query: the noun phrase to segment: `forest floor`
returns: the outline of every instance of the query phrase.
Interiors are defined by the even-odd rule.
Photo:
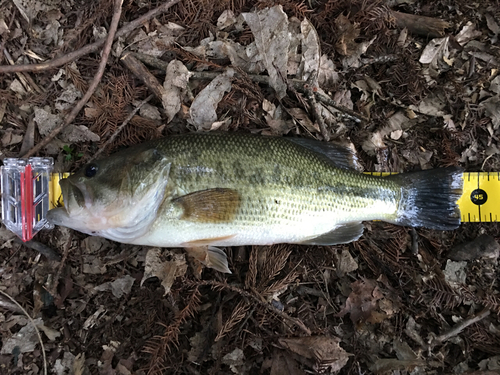
[[[341,142],[354,148],[365,171],[401,172],[459,165],[467,172],[500,172],[500,5],[499,1],[339,0],[232,0],[179,0],[148,16],[165,2],[126,0],[121,7],[118,30],[108,58],[101,50],[118,9],[112,0],[0,0],[0,160],[32,154],[54,157],[56,172],[75,172],[98,153],[105,156],[121,148],[163,136],[199,131],[236,131],[266,135],[302,137]],[[100,374],[291,374],[318,373],[363,374],[500,374],[500,268],[498,263],[500,234],[498,223],[462,223],[458,229],[446,232],[395,226],[381,222],[366,222],[364,235],[357,242],[335,246],[278,245],[225,248],[232,275],[206,268],[197,276],[196,267],[181,249],[162,250],[121,244],[62,228],[44,229],[25,245],[2,225],[0,229],[0,374]],[[95,92],[73,119],[68,115],[88,90],[104,58],[108,60]]]

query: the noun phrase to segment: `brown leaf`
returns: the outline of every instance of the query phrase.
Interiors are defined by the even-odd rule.
[[[151,277],[157,277],[160,279],[161,283],[165,290],[165,295],[169,293],[172,286],[176,278],[185,274],[187,270],[187,266],[184,254],[178,254],[168,250],[162,250],[159,248],[151,248],[146,255],[144,278],[141,281],[141,287],[144,281]],[[165,256],[169,255],[173,260],[162,261],[162,255]]]
[[[342,317],[348,313],[350,313],[351,320],[355,324],[363,322],[374,323],[378,323],[384,320],[387,316],[386,314],[378,310],[378,305],[377,301],[384,297],[382,293],[377,285],[376,281],[367,279],[359,280],[351,284],[352,291],[349,296],[346,302],[346,306],[336,315]]]
[[[310,336],[308,337],[286,338],[279,339],[280,344],[284,346],[293,352],[307,359],[313,360],[315,363],[314,368],[316,371],[329,368],[331,372],[338,371],[344,367],[348,360],[349,354],[342,348],[338,344],[340,340],[338,338],[329,336]]]
[[[274,353],[272,360],[271,366],[270,375],[300,375],[304,373],[300,370],[299,365],[295,359],[290,356],[286,354],[280,353]]]
[[[345,56],[349,56],[353,54],[357,49],[358,44],[354,40],[359,36],[360,30],[353,25],[346,16],[341,14],[335,21],[336,28],[339,35],[338,40],[335,46],[338,53]]]

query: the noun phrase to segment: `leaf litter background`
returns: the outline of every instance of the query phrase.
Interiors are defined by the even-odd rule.
[[[287,246],[225,248],[233,274],[225,275],[199,266],[179,249],[155,249],[119,244],[59,228],[38,234],[34,243],[25,247],[1,226],[0,288],[27,309],[42,334],[50,374],[298,374],[319,372],[349,374],[500,373],[499,225],[495,224],[464,224],[454,232],[415,230],[372,221],[359,241],[348,245],[327,247]],[[498,43],[500,7],[497,1],[307,1],[223,1],[191,0],[178,3],[165,13],[116,41],[100,86],[81,114],[41,154],[55,157],[57,171],[75,171],[99,151],[108,154],[120,148],[160,136],[197,131],[235,131],[342,141],[357,151],[363,171],[406,171],[461,164],[468,171],[499,171],[500,84]],[[0,6],[0,60],[3,65],[41,62],[66,54],[106,36],[113,5],[110,1],[39,0],[1,1]],[[95,52],[60,68],[40,72],[0,75],[0,158],[21,156],[60,123],[85,90],[99,63],[100,54]],[[16,305],[2,295],[0,299],[0,374],[43,374],[41,350],[33,325]],[[160,4],[141,0],[124,2],[121,22],[128,22]],[[103,147],[133,109],[152,92],[153,96],[118,134],[110,146]],[[130,67],[142,61],[156,80],[148,85]],[[423,34],[405,14],[430,17],[417,23],[431,25]],[[336,109],[320,98],[321,93],[337,103]]]

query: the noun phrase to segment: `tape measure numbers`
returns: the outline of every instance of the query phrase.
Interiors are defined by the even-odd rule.
[[[462,222],[495,222],[499,221],[500,211],[500,172],[465,172],[463,175],[464,184],[463,189],[463,194],[458,202],[461,212]]]

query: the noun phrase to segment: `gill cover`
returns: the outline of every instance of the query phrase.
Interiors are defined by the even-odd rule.
[[[96,169],[95,173],[86,173],[89,165],[74,175],[60,181],[66,207],[49,210],[48,218],[53,224],[65,226],[88,234],[101,236],[113,240],[121,242],[130,242],[146,233],[155,219],[159,207],[163,201],[168,180],[171,165],[157,149],[140,149],[136,152],[120,152],[107,159],[102,160],[95,163]]]

